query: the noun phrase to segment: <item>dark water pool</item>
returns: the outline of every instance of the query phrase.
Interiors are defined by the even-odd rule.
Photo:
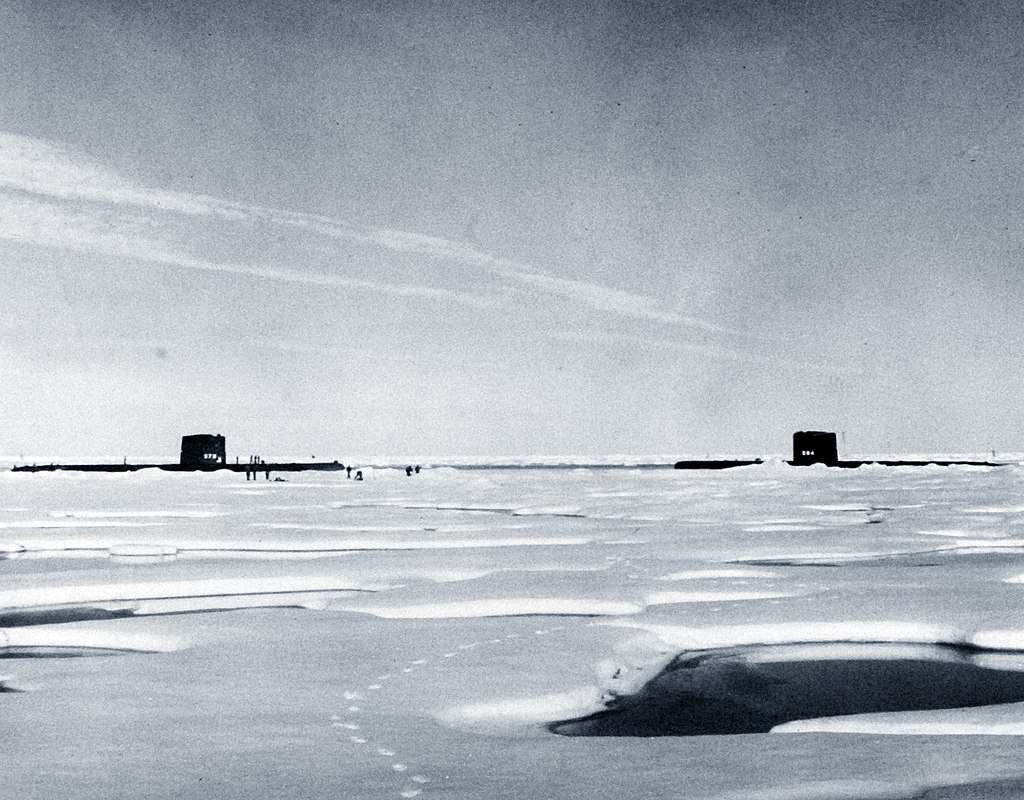
[[[1001,656],[948,646],[860,645],[825,645],[812,648],[805,646],[730,649],[680,655],[636,694],[617,698],[604,710],[590,716],[551,723],[548,730],[565,736],[689,736],[763,733],[782,723],[795,720],[866,713],[957,708],[1024,701],[1024,660],[1014,655]]]

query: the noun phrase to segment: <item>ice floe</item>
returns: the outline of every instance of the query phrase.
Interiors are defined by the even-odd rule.
[[[342,606],[337,607],[390,619],[445,619],[487,617],[505,617],[543,615],[588,616],[613,616],[635,614],[643,610],[644,606],[639,603],[593,599],[510,597],[508,598],[481,599],[451,602],[443,602],[398,606],[391,606],[374,604]]]
[[[114,545],[108,548],[108,554],[111,558],[129,561],[140,561],[144,560],[157,562],[175,557],[179,552],[177,547],[167,545],[147,544],[136,544],[129,543]]]
[[[647,606],[683,603],[705,603],[746,601],[788,597],[795,596],[795,592],[788,592],[725,590],[712,591],[661,591],[648,593],[644,599]]]
[[[127,510],[115,511],[91,510],[61,511],[50,512],[52,517],[64,519],[96,520],[111,519],[144,519],[155,518],[178,519],[209,519],[224,516],[228,513],[221,511],[190,509],[169,509],[165,510]]]
[[[148,521],[134,521],[136,518],[118,519],[96,518],[85,519],[66,517],[37,520],[25,520],[0,522],[0,529],[58,529],[81,528],[130,528],[157,527],[168,524],[164,522]]]
[[[466,728],[489,734],[504,734],[520,731],[524,726],[541,725],[555,718],[589,713],[603,707],[601,692],[596,686],[584,686],[560,692],[534,696],[505,698],[447,708],[436,713],[436,718],[445,724]]]
[[[60,654],[60,651],[79,651],[83,654],[94,652],[170,652],[184,648],[189,644],[179,637],[105,630],[71,629],[64,625],[36,626],[24,628],[0,628],[0,655],[36,655],[52,653]]]
[[[795,783],[791,781],[777,787],[721,793],[714,795],[714,800],[912,800],[925,798],[926,787],[915,784],[897,784],[881,781],[854,779],[852,780],[832,780],[810,781]],[[694,800],[711,800],[711,796],[694,798]]]
[[[660,576],[657,580],[670,581],[730,579],[767,579],[779,577],[779,573],[773,571],[760,569],[728,568],[707,568],[705,569],[695,569],[683,570]]]
[[[123,601],[151,600],[322,592],[354,591],[372,591],[384,587],[370,580],[355,586],[352,578],[333,579],[326,577],[283,576],[276,578],[219,579],[125,583],[107,583],[40,588],[0,590],[0,608],[13,610],[44,606],[77,605]]]
[[[984,506],[965,508],[963,511],[968,514],[1017,514],[1024,513],[1024,505],[1020,504],[1013,504],[1009,505],[1004,505]]]
[[[862,620],[822,622],[818,621],[721,626],[702,628],[654,623],[638,620],[626,619],[619,621],[609,621],[604,624],[638,628],[649,632],[667,645],[684,650],[706,650],[748,645],[836,642],[874,642],[942,644],[984,646],[993,641],[984,631],[966,632],[952,626],[900,621]],[[1000,647],[1006,649],[1013,642],[1006,632],[999,632]],[[1024,645],[1024,631],[1020,642]]]
[[[888,735],[949,736],[1024,736],[1024,707],[1019,718],[1007,720],[997,717],[990,719],[950,719],[949,712],[921,712],[907,711],[890,714],[859,715],[799,720],[784,723],[773,728],[771,733],[832,733]]]

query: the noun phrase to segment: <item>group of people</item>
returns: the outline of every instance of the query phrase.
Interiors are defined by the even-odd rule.
[[[411,466],[406,466],[405,471],[407,476],[411,476],[414,472],[419,475],[421,469],[420,465],[416,465],[415,467]]]
[[[266,462],[257,455],[251,455],[246,470],[246,480],[257,480],[257,471],[265,471],[265,480],[270,480],[270,470],[266,466]]]

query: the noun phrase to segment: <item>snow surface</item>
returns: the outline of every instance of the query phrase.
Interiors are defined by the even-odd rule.
[[[796,468],[771,463],[722,471],[654,469],[428,469],[412,478],[392,469],[367,470],[363,483],[328,474],[290,474],[287,482],[251,484],[235,473],[0,474],[0,655],[5,657],[0,696],[5,767],[1,798],[625,798],[629,797],[786,798],[976,797],[1024,777],[1024,704],[799,720],[762,735],[673,738],[567,738],[548,733],[543,723],[601,710],[612,698],[635,691],[680,653],[762,644],[751,659],[856,657],[870,643],[892,644],[893,659],[933,643],[963,646],[974,664],[1024,670],[1024,468]]]

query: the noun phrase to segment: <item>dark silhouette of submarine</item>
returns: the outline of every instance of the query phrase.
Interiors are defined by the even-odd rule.
[[[182,437],[179,463],[151,464],[63,464],[24,465],[14,466],[12,470],[22,472],[73,471],[96,472],[131,472],[143,469],[155,468],[167,471],[205,471],[228,470],[234,472],[262,472],[339,471],[347,468],[342,462],[293,462],[227,463],[225,436],[218,434],[196,434]],[[839,460],[835,433],[820,431],[800,431],[793,434],[793,459],[785,463],[795,466],[822,464],[832,467],[853,468],[868,464],[889,466],[960,465],[989,466],[1005,466],[1004,462],[959,460]],[[743,460],[685,460],[674,463],[674,469],[724,469],[765,463],[762,458]]]
[[[227,470],[235,472],[291,472],[311,470],[318,471],[337,471],[345,469],[345,465],[338,461],[326,462],[262,462],[257,465],[246,463],[231,464],[227,462],[225,437],[219,434],[196,434],[182,436],[179,462],[162,464],[130,464],[126,462],[121,464],[66,464],[22,465],[13,467],[13,471],[30,472],[63,471],[107,472],[131,472],[143,469],[155,468],[167,471],[205,471]]]
[[[830,467],[855,468],[869,464],[888,466],[919,466],[932,465],[947,466],[960,465],[983,466],[1004,466],[1004,462],[960,460],[903,460],[895,459],[873,460],[839,460],[835,432],[819,431],[798,431],[793,434],[793,458],[785,463],[794,466],[807,466],[815,464],[823,464]],[[764,463],[762,458],[749,460],[723,460],[679,461],[674,464],[675,469],[723,469]]]

